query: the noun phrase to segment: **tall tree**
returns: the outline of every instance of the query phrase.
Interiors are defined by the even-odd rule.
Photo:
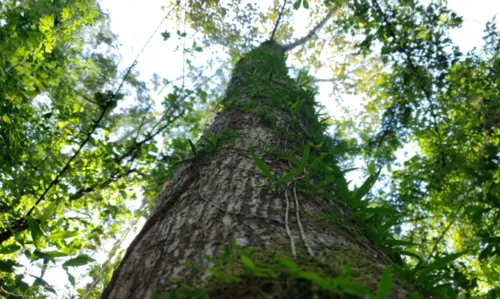
[[[153,295],[194,296],[211,296],[219,298],[234,298],[240,296],[268,296],[284,298],[307,297],[330,294],[352,294],[362,296],[378,292],[379,297],[407,298],[412,288],[402,280],[395,277],[392,285],[389,272],[383,271],[394,263],[386,253],[369,241],[365,233],[356,229],[351,220],[352,209],[367,204],[362,201],[373,181],[373,177],[352,193],[348,189],[342,173],[336,165],[335,140],[323,132],[326,127],[315,110],[315,90],[307,86],[306,76],[302,74],[295,80],[288,77],[284,51],[294,46],[280,46],[271,40],[250,51],[237,63],[222,103],[223,107],[208,130],[197,145],[191,143],[192,153],[181,163],[157,206],[136,238],[132,243],[101,298],[148,298]],[[386,241],[379,236],[378,245]],[[380,229],[386,229],[391,225],[386,223]]]
[[[161,34],[166,41],[175,43],[170,34],[176,31],[184,63],[179,85],[154,77],[153,91],[166,89],[169,93],[162,101],[150,97],[150,85],[140,81],[131,63],[120,73],[113,46],[115,36],[108,31],[105,17],[93,0],[0,1],[0,292],[6,298],[63,296],[49,284],[53,268],[67,271],[69,296],[96,298],[110,279],[122,238],[141,215],[145,216],[164,180],[172,188],[160,193],[160,204],[131,248],[106,295],[117,294],[113,289],[130,283],[131,297],[142,280],[127,275],[143,253],[147,262],[165,256],[175,272],[187,282],[154,280],[151,292],[191,297],[208,295],[229,296],[262,292],[273,296],[352,295],[365,296],[369,291],[382,299],[394,283],[393,297],[412,293],[403,281],[412,281],[419,294],[440,298],[489,294],[493,299],[500,290],[500,200],[499,173],[500,134],[498,113],[499,35],[494,22],[486,24],[486,47],[463,55],[449,37],[448,30],[461,26],[462,20],[440,0],[423,4],[413,0],[297,0],[271,3],[263,12],[261,2],[233,0],[170,1],[167,16],[177,22]],[[329,120],[314,103],[313,83],[333,82],[333,95],[362,98],[366,105],[357,111],[335,111]],[[229,73],[214,77],[207,88],[196,88],[195,80],[212,68],[212,62],[226,64],[228,56],[237,66],[230,81]],[[367,182],[350,192],[344,175],[360,157],[365,159]],[[197,138],[206,124],[200,121],[207,103],[220,108],[216,121],[196,145],[184,135]],[[309,14],[310,27],[323,28],[321,33],[292,41],[304,12]],[[296,62],[313,71],[326,69],[334,78],[317,79],[295,70]],[[369,253],[381,260],[373,280],[363,276],[374,260],[363,256]],[[207,69],[197,69],[199,52],[212,56]],[[159,268],[139,268],[137,276],[152,277]],[[287,77],[282,58],[287,54],[295,81]],[[400,149],[412,142],[416,149],[403,158]],[[243,55],[269,36],[283,47],[269,42]],[[330,138],[325,132],[333,118],[336,137]],[[137,198],[144,197],[140,210],[129,209]],[[385,182],[368,191],[380,172]],[[191,264],[172,258],[198,256]],[[90,275],[81,274],[85,266],[92,266]],[[116,244],[109,253],[106,247],[111,239]],[[220,82],[231,82],[226,92]],[[288,287],[297,283],[302,293]],[[143,246],[161,235],[149,248]],[[159,252],[162,245],[173,252]],[[201,225],[212,224],[210,233]]]

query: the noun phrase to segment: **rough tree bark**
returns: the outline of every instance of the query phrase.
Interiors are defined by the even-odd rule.
[[[250,152],[262,158],[274,177],[280,178],[291,169],[291,163],[283,159],[284,155],[300,158],[301,154],[293,149],[303,149],[308,141],[317,144],[320,140],[308,129],[322,125],[315,116],[313,94],[307,92],[288,77],[283,47],[271,42],[266,42],[245,56],[236,66],[220,112],[208,130],[225,144],[211,151],[200,151],[192,162],[179,167],[149,219],[128,249],[120,265],[103,293],[101,298],[150,298],[156,294],[165,294],[179,288],[179,282],[205,288],[207,296],[218,298],[257,297],[310,298],[318,294],[312,285],[292,282],[281,275],[275,278],[250,278],[235,270],[235,275],[241,274],[240,283],[219,282],[207,269],[215,264],[209,257],[218,257],[226,244],[235,241],[239,248],[257,248],[256,258],[268,263],[277,255],[288,257],[298,265],[323,273],[339,274],[345,265],[350,265],[353,281],[375,291],[384,268],[391,264],[391,260],[367,241],[363,241],[343,226],[329,223],[321,214],[333,212],[338,222],[343,223],[349,210],[343,205],[317,195],[306,192],[296,184],[307,176],[307,169],[287,180],[278,188],[262,188],[263,185],[273,185],[257,166]],[[396,280],[391,291],[391,298],[407,298],[409,289]],[[200,141],[197,148],[209,148]],[[311,185],[316,179],[311,175]]]

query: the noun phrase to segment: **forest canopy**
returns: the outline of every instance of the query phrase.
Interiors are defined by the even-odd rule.
[[[464,53],[450,36],[463,25],[463,18],[449,8],[446,1],[388,0],[306,0],[284,1],[198,0],[157,2],[162,18],[130,55],[121,45],[110,25],[114,13],[96,0],[0,1],[0,298],[99,298],[125,250],[125,245],[154,207],[158,194],[166,187],[176,167],[195,151],[194,144],[203,134],[220,107],[234,65],[246,53],[270,38],[287,47],[290,75],[323,99],[317,113],[336,146],[336,159],[322,162],[341,171],[344,177],[328,181],[360,201],[350,205],[352,222],[368,241],[381,247],[396,265],[393,271],[415,283],[420,295],[438,298],[497,298],[500,294],[500,43],[496,18],[484,24],[483,43]],[[141,65],[157,60],[169,60],[175,72],[141,75]],[[171,53],[148,55],[148,48],[166,44]],[[355,172],[364,178],[350,182]]]

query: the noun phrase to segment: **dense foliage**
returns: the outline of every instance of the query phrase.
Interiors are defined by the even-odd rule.
[[[109,18],[94,0],[67,1],[0,1],[0,294],[7,298],[52,296],[97,297],[119,258],[118,252],[123,239],[140,217],[147,215],[157,193],[193,143],[189,140],[199,136],[208,115],[207,108],[221,103],[227,72],[216,70],[212,82],[207,80],[206,67],[195,58],[202,52],[216,57],[215,51],[224,51],[233,63],[254,46],[267,39],[275,24],[279,22],[274,39],[281,44],[289,44],[302,34],[294,25],[296,15],[308,12],[312,28],[330,11],[332,15],[320,33],[289,53],[294,67],[332,73],[333,79],[314,79],[297,72],[304,86],[323,81],[332,82],[334,91],[330,98],[357,97],[365,101],[362,109],[332,116],[340,166],[347,166],[362,159],[368,180],[353,192],[348,191],[346,179],[335,177],[324,184],[336,184],[344,200],[358,198],[358,204],[349,203],[356,229],[383,248],[399,267],[398,274],[417,284],[422,294],[443,298],[487,295],[494,299],[500,292],[500,42],[494,19],[485,26],[483,47],[463,54],[449,36],[450,30],[461,26],[462,19],[446,7],[446,0],[420,4],[416,0],[296,1],[292,3],[275,3],[266,10],[254,3],[242,5],[241,1],[172,1],[168,16],[175,25],[161,34],[164,39],[180,48],[186,67],[179,84],[156,77],[151,84],[141,81],[135,61],[129,66],[120,66],[117,38],[109,29]],[[55,289],[43,278],[50,269],[63,269],[67,274],[69,291]],[[384,169],[366,201],[360,201],[378,175],[379,169]],[[402,148],[409,145],[415,149],[403,157]],[[189,49],[185,41],[199,40]],[[215,61],[224,69],[226,61]],[[81,282],[78,276],[92,279]]]

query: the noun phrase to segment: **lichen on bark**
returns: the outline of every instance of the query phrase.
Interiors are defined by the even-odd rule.
[[[279,183],[270,180],[257,166],[250,152],[260,157],[274,178],[280,178],[291,171],[292,165],[289,161],[299,160],[307,143],[312,144],[311,155],[319,156],[319,151],[332,146],[333,142],[324,132],[325,125],[319,121],[315,110],[314,91],[299,85],[288,76],[283,48],[273,42],[265,42],[242,58],[236,65],[222,105],[223,107],[208,130],[219,139],[229,130],[236,133],[219,148],[178,168],[148,221],[128,249],[121,263],[101,298],[150,298],[154,294],[164,294],[178,290],[183,284],[207,289],[207,293],[215,297],[250,296],[268,296],[285,298],[295,290],[281,273],[278,280],[248,277],[243,271],[240,285],[214,283],[214,274],[206,270],[214,267],[213,258],[220,255],[225,245],[234,239],[239,248],[254,248],[261,253],[254,256],[262,263],[272,263],[277,255],[287,256],[300,266],[327,275],[339,275],[346,264],[352,268],[352,279],[374,290],[384,268],[390,266],[390,260],[370,243],[363,242],[341,225],[332,225],[319,216],[334,209],[339,221],[347,218],[349,212],[345,205],[315,194],[302,180],[312,184],[327,175],[324,167],[317,171],[305,169],[290,179]],[[407,298],[407,291],[399,284],[394,285],[392,294],[394,298]],[[314,287],[310,285],[311,289],[303,294],[312,294]],[[198,142],[197,147],[203,148],[203,142]]]

